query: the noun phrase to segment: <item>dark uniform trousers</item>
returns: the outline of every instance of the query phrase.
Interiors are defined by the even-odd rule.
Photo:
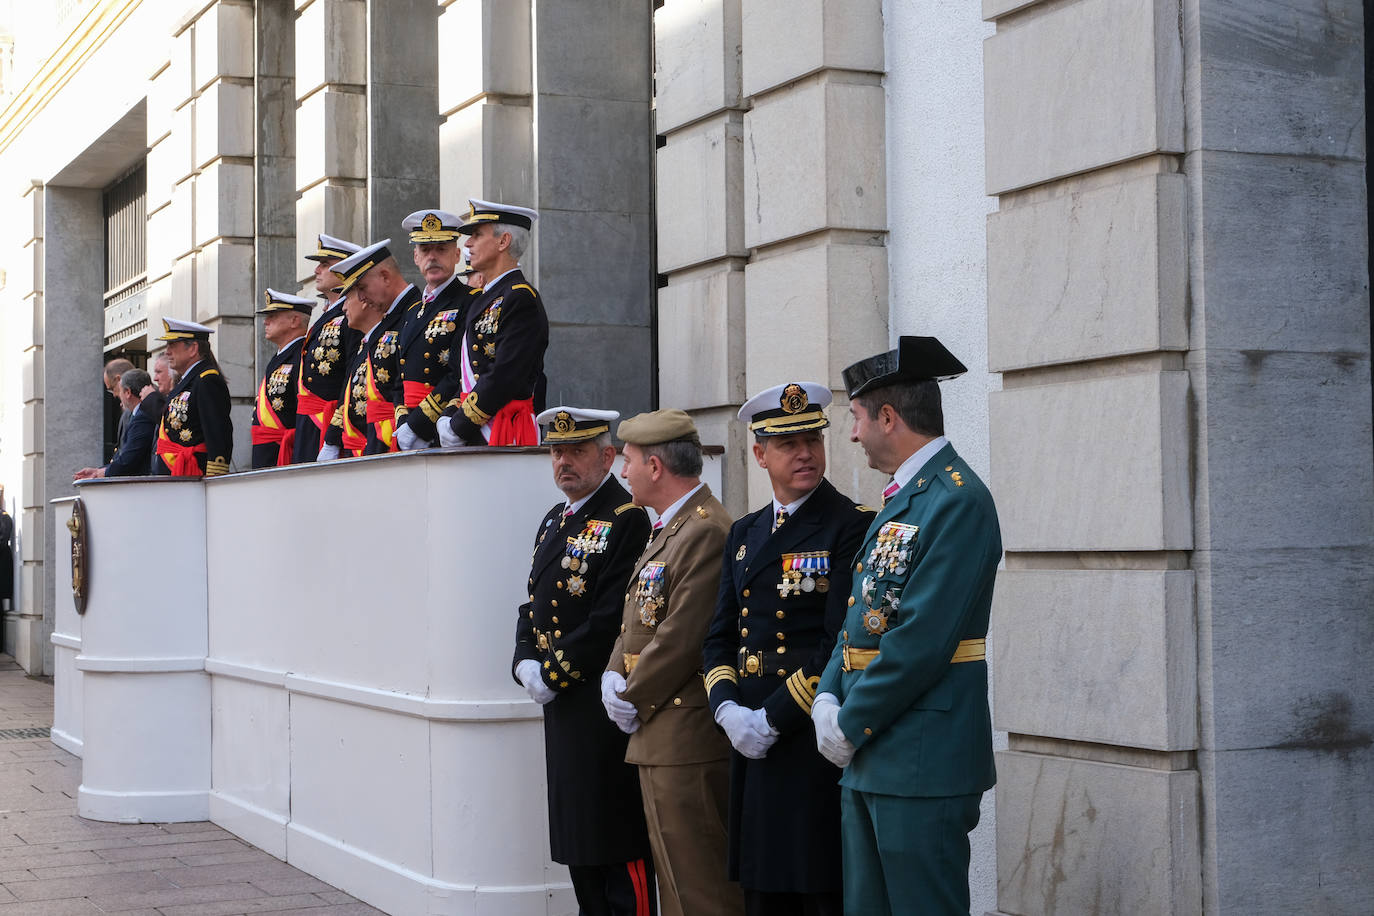
[[[608,477],[574,514],[564,517],[565,503],[553,507],[542,520],[535,542],[529,579],[529,601],[518,609],[512,675],[523,660],[539,662],[542,682],[556,695],[543,708],[551,858],[568,866],[582,913],[612,916],[650,916],[657,913],[655,881],[636,767],[624,761],[628,739],[607,717],[600,699],[600,678],[620,628],[623,586],[650,531],[647,515],[616,480]]]
[[[849,607],[838,642],[817,688],[840,700],[839,727],[857,750],[841,779],[845,913],[883,915],[917,911],[932,914],[968,913],[969,832],[977,824],[980,796],[995,783],[984,646],[1001,543],[995,506],[984,484],[947,443],[891,498],[875,518],[856,557]]]
[[[776,531],[772,503],[740,519],[732,527],[724,553],[715,616],[702,651],[711,710],[730,700],[749,710],[762,708],[780,735],[762,760],[732,753],[729,874],[743,885],[749,914],[841,913],[839,770],[819,755],[809,717],[816,687],[843,622],[851,582],[853,557],[873,516],[871,509],[856,505],[825,479]]]
[[[626,760],[639,766],[641,792],[658,876],[663,916],[744,913],[743,895],[726,874],[729,744],[712,719],[701,675],[701,646],[711,622],[720,574],[720,560],[730,523],[729,515],[704,485],[692,495],[640,555],[626,588],[622,631],[609,659],[609,668],[626,676],[627,686],[621,697],[634,705],[642,725],[629,739]]]

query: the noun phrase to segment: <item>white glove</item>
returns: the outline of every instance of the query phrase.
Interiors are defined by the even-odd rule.
[[[750,759],[762,759],[780,735],[777,729],[768,724],[765,711],[761,709],[754,710],[741,707],[733,701],[725,701],[716,709],[715,720],[725,731],[733,747],[741,754]]]
[[[611,669],[603,673],[601,684],[602,701],[608,716],[621,730],[629,734],[638,728],[637,711],[633,704],[620,698],[619,693],[626,688],[626,682],[623,676]]]
[[[340,457],[340,447],[336,445],[330,445],[326,444],[321,447],[317,456],[317,461],[322,462],[336,459]]]
[[[837,721],[840,706],[836,697],[829,693],[820,693],[813,702],[812,718],[816,733],[818,749],[822,756],[837,767],[846,767],[852,760],[856,750],[853,744],[846,738]]]
[[[453,432],[452,427],[452,418],[448,416],[441,416],[436,423],[436,427],[441,447],[452,447],[461,446],[465,444],[459,435]]]
[[[421,439],[408,424],[403,422],[397,427],[395,438],[400,449],[404,451],[413,450],[424,447],[428,444]]]
[[[545,684],[540,673],[540,666],[537,661],[530,659],[524,659],[516,667],[515,672],[518,679],[524,686],[531,699],[541,706],[555,699],[556,693]]]

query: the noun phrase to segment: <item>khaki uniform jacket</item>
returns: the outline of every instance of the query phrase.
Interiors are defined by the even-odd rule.
[[[639,557],[626,588],[621,634],[613,648],[608,668],[626,676],[627,687],[621,697],[635,705],[642,725],[629,739],[626,762],[651,766],[692,764],[729,759],[730,744],[713,720],[701,672],[703,642],[714,615],[723,551],[732,519],[705,484],[684,505]]]

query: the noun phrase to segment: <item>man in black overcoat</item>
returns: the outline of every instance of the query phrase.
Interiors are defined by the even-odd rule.
[[[607,718],[601,703],[600,680],[620,629],[625,585],[651,530],[647,516],[611,472],[616,454],[608,426],[618,412],[560,407],[541,413],[536,420],[546,425],[555,482],[567,499],[552,508],[538,526],[528,584],[530,600],[519,608],[512,673],[536,703],[543,705],[551,858],[568,866],[581,913],[591,916],[646,916],[657,913],[655,881],[636,768],[624,762],[628,737]]]

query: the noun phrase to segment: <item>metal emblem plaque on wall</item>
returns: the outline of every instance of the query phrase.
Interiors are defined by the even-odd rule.
[[[89,590],[88,573],[88,527],[83,501],[79,497],[73,502],[71,519],[66,523],[71,535],[71,569],[73,602],[78,613],[84,615]]]

